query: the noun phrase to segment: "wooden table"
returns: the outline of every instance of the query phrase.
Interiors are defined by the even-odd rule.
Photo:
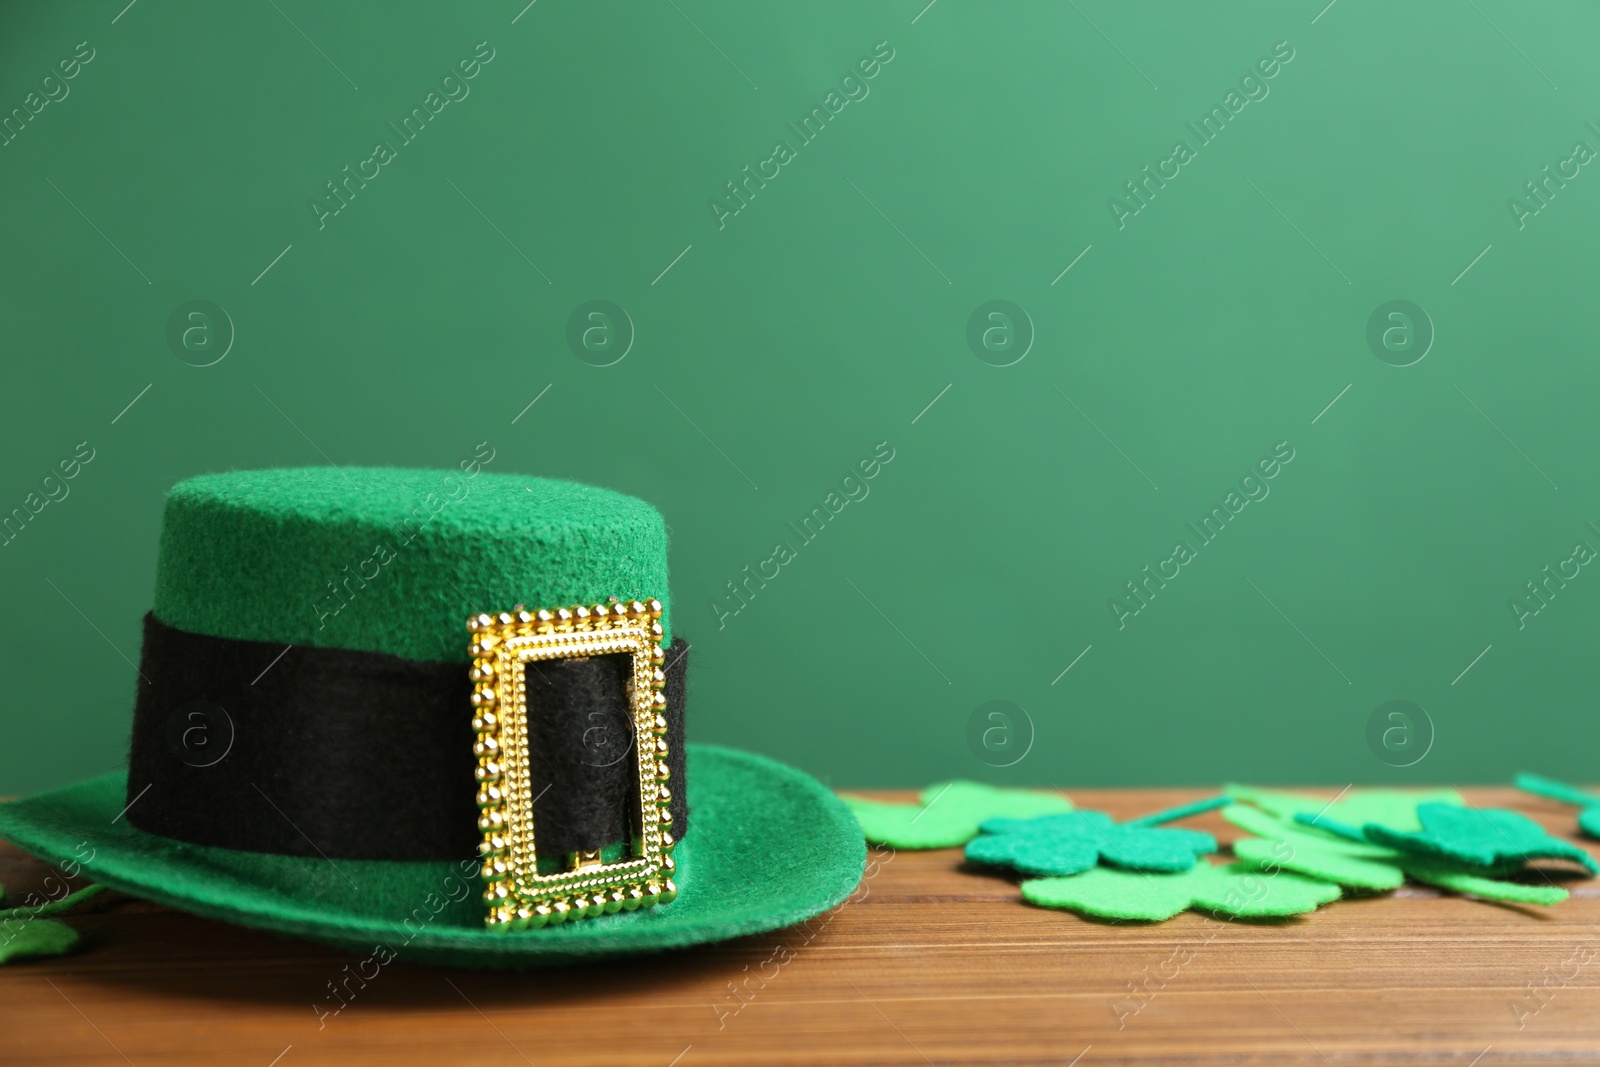
[[[1600,882],[1574,881],[1571,901],[1551,909],[1499,906],[1410,887],[1384,897],[1338,902],[1303,920],[1257,925],[1187,915],[1160,925],[1106,924],[1025,906],[1008,879],[963,871],[954,851],[893,854],[883,850],[854,899],[809,926],[672,955],[540,973],[506,974],[391,964],[338,1015],[318,1019],[327,986],[353,958],[321,947],[193,918],[143,902],[125,901],[72,920],[86,936],[78,955],[0,967],[0,1064],[110,1063],[181,1065],[571,1064],[697,1067],[714,1064],[1117,1064],[1475,1064],[1600,1062]],[[1073,791],[1076,803],[1127,817],[1196,798],[1193,790]],[[1474,803],[1520,808],[1563,837],[1575,830],[1574,811],[1502,788],[1468,791]],[[0,850],[0,883],[23,892],[47,874],[43,864]],[[1191,823],[1230,841],[1238,832],[1213,814]]]

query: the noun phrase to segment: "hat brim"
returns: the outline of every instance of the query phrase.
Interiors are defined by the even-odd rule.
[[[480,879],[453,862],[399,862],[303,858],[194,845],[142,832],[119,815],[127,801],[126,772],[117,772],[0,806],[0,836],[42,859],[61,866],[77,863],[85,877],[135,896],[220,921],[312,939],[364,955],[385,952],[403,959],[469,967],[538,967],[674,948],[778,929],[808,919],[842,902],[858,884],[866,863],[860,826],[840,799],[806,774],[763,757],[719,747],[690,744],[686,748],[693,805],[690,828],[676,848],[678,895],[673,903],[538,930],[503,932],[484,929]]]

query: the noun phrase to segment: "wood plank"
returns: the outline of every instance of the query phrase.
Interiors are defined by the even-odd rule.
[[[920,853],[874,852],[877,865],[851,902],[805,927],[669,955],[547,972],[508,974],[389,964],[334,1015],[328,990],[357,960],[333,950],[189,917],[145,902],[124,901],[72,920],[85,933],[85,950],[71,957],[0,967],[0,1062],[10,1065],[116,1063],[296,1065],[304,1064],[517,1063],[661,1067],[766,1064],[1070,1064],[1167,1063],[1208,1064],[1499,1064],[1600,1061],[1600,882],[1573,881],[1574,899],[1552,909],[1504,907],[1412,887],[1384,897],[1339,902],[1303,920],[1278,923],[1225,922],[1190,914],[1159,925],[1099,923],[1022,905],[1011,880],[961,869],[956,850]],[[1130,816],[1199,797],[1196,790],[1082,791],[1072,792],[1078,804]],[[1469,790],[1473,802],[1519,808],[1573,841],[1574,811],[1505,789]],[[0,849],[0,878],[15,895],[41,883],[48,869],[10,849]],[[1212,814],[1189,823],[1231,841],[1238,831]]]

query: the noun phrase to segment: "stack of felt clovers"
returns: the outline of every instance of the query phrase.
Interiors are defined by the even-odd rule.
[[[1021,893],[1026,902],[1106,919],[1159,921],[1191,909],[1245,918],[1275,918],[1307,913],[1348,893],[1378,893],[1398,888],[1407,878],[1446,890],[1499,901],[1551,905],[1565,899],[1568,892],[1526,864],[1539,858],[1572,861],[1594,874],[1600,869],[1584,849],[1550,836],[1534,821],[1510,810],[1469,808],[1455,791],[1408,793],[1380,790],[1351,790],[1332,801],[1242,786],[1227,786],[1223,795],[1120,823],[1101,812],[1075,810],[1065,796],[952,781],[927,788],[916,805],[888,804],[846,797],[869,841],[902,849],[965,847],[965,859],[974,865],[1008,870],[1022,876]],[[1212,835],[1162,825],[1219,808],[1225,818],[1251,835],[1233,843],[1234,861],[1214,865],[1203,857],[1219,851]],[[1586,805],[1585,815],[1600,823],[1600,799],[1563,786],[1558,798]],[[1510,880],[1526,872],[1538,876],[1538,882]]]
[[[1511,881],[1512,876],[1526,873],[1529,860],[1545,859],[1572,861],[1594,875],[1600,868],[1585,850],[1547,834],[1536,822],[1511,810],[1471,808],[1453,789],[1420,794],[1381,790],[1353,791],[1335,802],[1233,785],[1227,791],[1237,802],[1222,813],[1229,821],[1256,836],[1235,842],[1234,852],[1243,859],[1331,882],[1349,891],[1373,893],[1396,889],[1407,879],[1450,891],[1504,902],[1551,905],[1566,899],[1569,892],[1541,874],[1538,882]]]

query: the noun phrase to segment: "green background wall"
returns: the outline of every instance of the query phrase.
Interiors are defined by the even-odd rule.
[[[744,5],[711,0],[463,4],[114,1],[9,7],[0,18],[0,109],[9,115],[84,41],[94,57],[0,149],[0,311],[5,323],[0,512],[16,507],[83,441],[95,458],[0,551],[0,792],[23,792],[114,767],[124,756],[140,617],[149,605],[162,492],[183,476],[225,468],[305,464],[451,466],[488,439],[501,469],[613,486],[656,502],[671,523],[676,627],[697,651],[693,734],[786,758],[837,785],[914,785],[948,774],[1045,784],[1496,780],[1522,768],[1592,780],[1600,582],[1585,565],[1543,606],[1523,586],[1600,541],[1594,257],[1600,178],[1572,159],[1577,141],[1600,150],[1600,9],[1577,3],[985,3],[957,0]],[[636,334],[625,359],[577,358],[566,337],[574,309],[599,298],[624,308]],[[195,299],[224,308],[235,336],[224,359],[185,349],[168,342],[168,318]],[[894,457],[809,545],[790,530],[883,442]],[[894,55],[809,145],[789,129],[877,47]],[[1209,545],[1188,530],[1276,448],[1294,455]],[[1023,308],[1034,338],[1019,363],[1026,325],[987,362],[968,344],[969,317],[992,299]],[[494,55],[409,145],[390,130],[482,43]],[[709,202],[782,139],[796,156],[722,226]],[[1291,56],[1207,145],[1189,130],[1276,49]],[[395,156],[322,227],[310,202],[383,140]],[[1109,605],[1183,539],[1195,554],[1136,616]],[[1368,344],[1368,318],[1394,299],[1424,308],[1434,339],[1412,365],[1428,327],[1396,320],[1398,354]],[[727,587],[782,541],[798,551],[735,615]],[[1142,206],[1123,187],[1166,161],[1182,139],[1194,155]],[[1577,171],[1541,205],[1523,190],[1547,166]]]

